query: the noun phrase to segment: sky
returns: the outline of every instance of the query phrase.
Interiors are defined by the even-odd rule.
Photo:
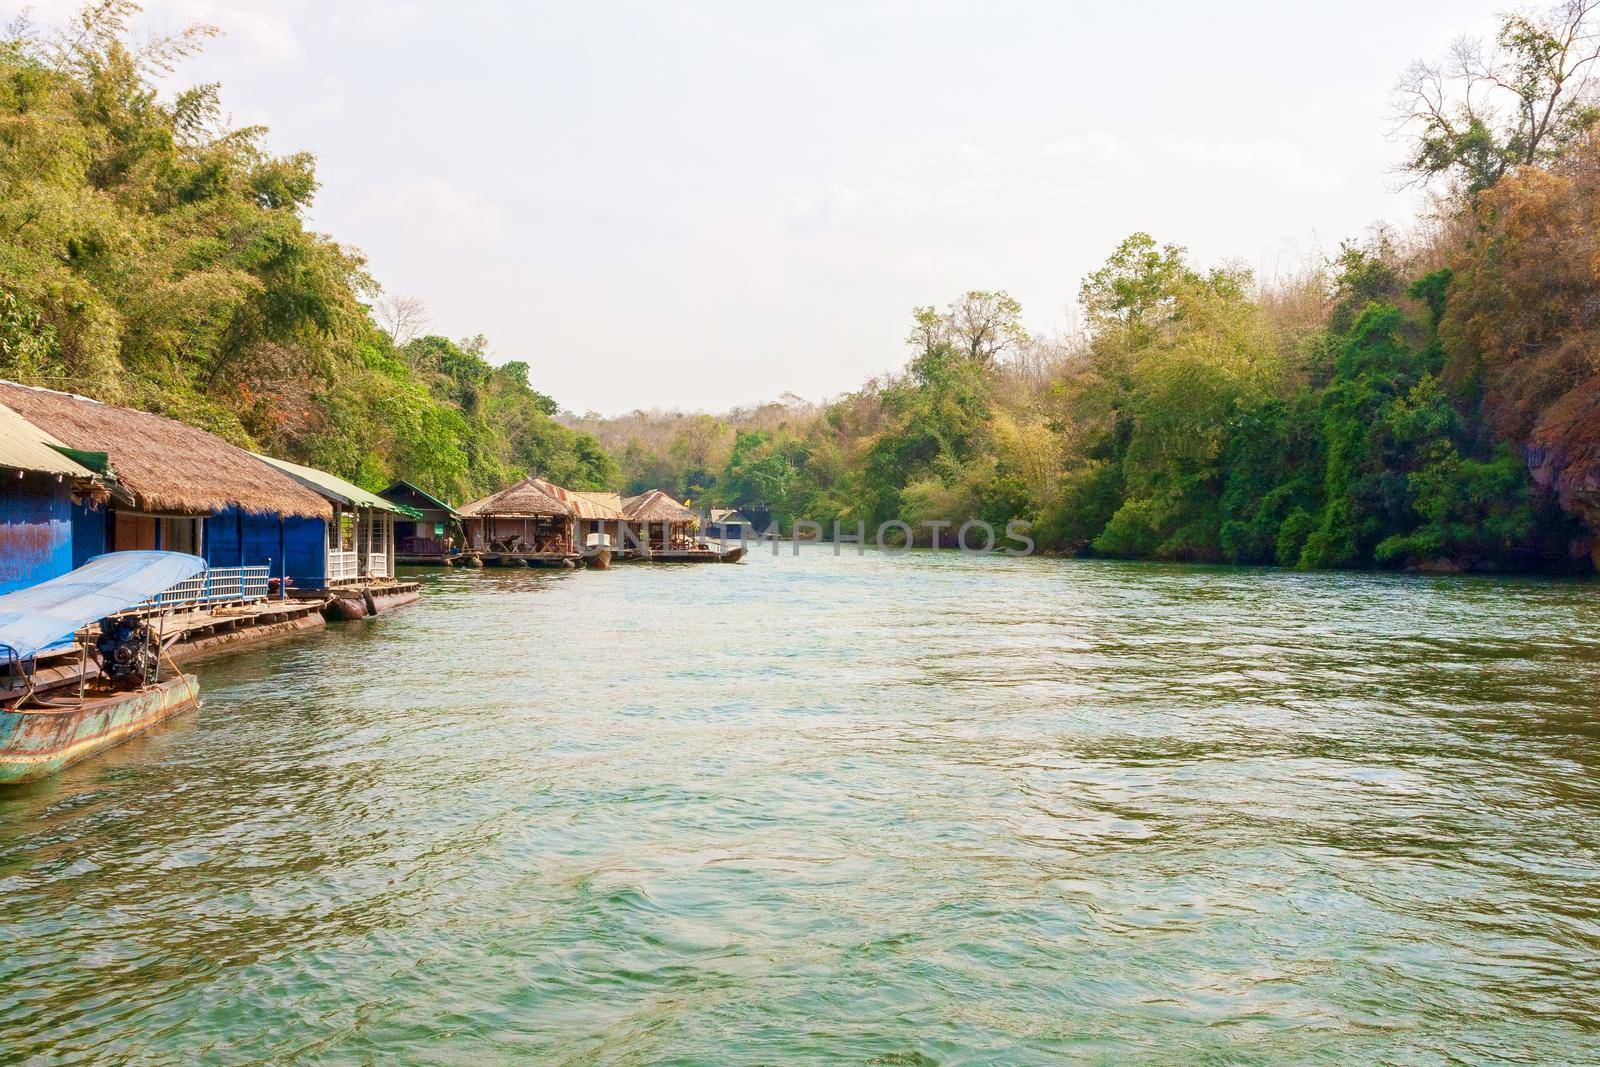
[[[534,385],[571,410],[615,415],[637,408],[725,409],[790,393],[821,401],[903,362],[912,307],[946,303],[969,289],[1006,289],[1022,303],[1028,328],[1048,335],[1072,327],[1077,286],[1133,231],[1187,247],[1199,264],[1238,261],[1267,276],[1296,267],[1383,222],[1404,227],[1419,209],[1418,195],[1398,188],[1387,93],[1411,60],[1439,55],[1455,36],[1491,32],[1499,5],[1467,0],[1296,5],[1215,0],[1206,4],[619,2],[607,5],[356,0],[149,0],[138,26],[164,32],[203,20],[223,33],[179,70],[172,86],[217,80],[234,122],[266,124],[274,152],[313,151],[321,184],[311,224],[363,253],[385,292],[421,299],[435,333],[487,337],[492,360],[527,360]],[[58,24],[75,2],[0,0],[6,18],[28,5],[38,25]]]

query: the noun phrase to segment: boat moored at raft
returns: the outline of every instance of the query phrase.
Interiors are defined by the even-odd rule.
[[[199,685],[194,676],[174,670],[162,678],[162,665],[172,666],[167,641],[149,607],[165,591],[207,570],[203,558],[177,552],[131,551],[104,554],[57,578],[0,597],[0,650],[5,656],[8,686],[0,690],[0,786],[34,782],[136,735],[198,703]],[[41,653],[69,653],[75,647],[79,652],[76,672],[38,671]]]
[[[736,563],[743,559],[748,549],[741,543],[725,544],[701,539],[688,544],[674,545],[668,547],[652,546],[642,558],[648,562],[663,563]]]

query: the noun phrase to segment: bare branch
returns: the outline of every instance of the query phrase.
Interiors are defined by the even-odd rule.
[[[385,295],[376,302],[373,308],[375,318],[395,348],[402,348],[418,336],[431,317],[424,303],[418,298],[399,295]]]
[[[1452,43],[1442,64],[1415,63],[1397,83],[1392,95],[1395,132],[1412,136],[1413,150],[1403,168],[1420,184],[1444,177],[1472,194],[1495,183],[1511,167],[1548,163],[1595,122],[1600,113],[1594,77],[1600,51],[1599,0],[1568,0],[1544,13],[1505,15],[1492,44],[1464,37]]]

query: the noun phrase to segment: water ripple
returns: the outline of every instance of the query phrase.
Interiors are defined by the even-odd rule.
[[[1309,575],[932,554],[836,556],[821,547],[732,567],[615,569],[607,573],[463,572],[430,576],[425,602],[403,613],[207,664],[204,710],[0,803],[0,1058],[60,1062],[507,1060],[558,1062],[1578,1062],[1600,1060],[1600,727],[1600,611],[1590,586],[1507,579]]]

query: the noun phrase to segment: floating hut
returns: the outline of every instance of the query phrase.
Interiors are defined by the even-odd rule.
[[[623,511],[623,503],[620,494],[598,492],[565,490],[565,499],[574,507],[576,523],[576,535],[579,544],[587,544],[592,536],[599,535],[608,538],[610,544],[616,545],[621,543],[626,520]]]
[[[535,479],[536,486],[549,495],[567,504],[572,510],[571,539],[587,564],[601,568],[609,566],[613,552],[621,550],[624,545],[624,528],[626,524],[621,496],[613,493],[569,490],[542,479]]]
[[[736,510],[712,508],[706,512],[702,530],[708,538],[730,541],[740,541],[748,534],[754,532],[754,528],[749,519]]]
[[[408,513],[399,506],[328,472],[257,453],[257,457],[324,499],[332,508],[332,517],[327,528],[325,585],[336,586],[392,578],[395,572],[395,519]]]
[[[232,582],[237,599],[266,599],[270,578],[283,587],[316,579],[323,573],[322,545],[332,510],[324,499],[249,454],[211,434],[159,415],[122,408],[63,392],[0,382],[0,403],[70,451],[72,459],[98,476],[108,490],[103,497],[82,494],[70,504],[71,567],[112,550],[174,550],[202,557],[210,567],[208,580],[220,588]]]
[[[624,500],[624,515],[633,531],[630,535],[642,548],[638,557],[662,563],[738,562],[747,551],[742,543],[730,547],[711,543],[698,535],[700,519],[692,510],[661,490],[653,490]]]
[[[637,539],[649,559],[692,549],[696,544],[694,534],[698,524],[697,516],[687,507],[662,490],[652,490],[625,499],[623,511],[626,520],[636,533]]]
[[[500,491],[461,507],[469,554],[483,563],[506,565],[573,566],[580,557],[575,544],[576,516],[574,507],[552,491],[557,487],[541,478],[528,477]]]
[[[256,457],[323,498],[334,512],[326,530],[324,588],[330,592],[324,613],[334,619],[354,619],[376,614],[418,600],[420,585],[414,582],[396,583],[395,524],[401,516],[415,521],[417,512],[369,492],[329,472],[263,455]]]
[[[376,495],[413,512],[397,518],[395,524],[395,561],[400,564],[433,564],[448,563],[451,557],[459,552],[464,542],[461,526],[461,514],[451,505],[408,481],[398,480]]]

